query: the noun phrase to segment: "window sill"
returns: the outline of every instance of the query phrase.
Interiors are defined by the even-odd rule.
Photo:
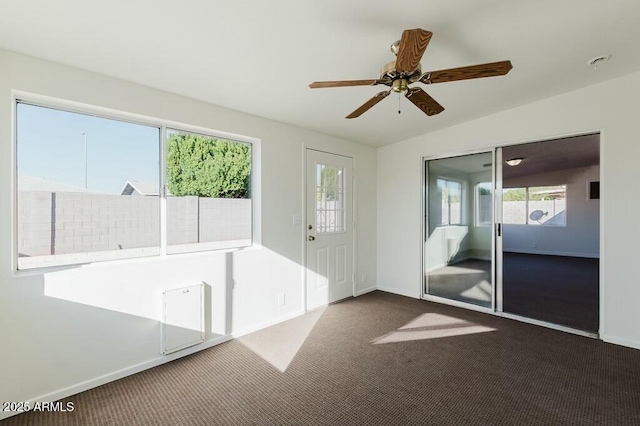
[[[141,264],[153,262],[157,262],[184,256],[184,257],[203,256],[240,251],[257,250],[263,247],[255,242],[252,244],[248,239],[248,245],[244,246],[222,247],[213,248],[209,246],[200,250],[194,250],[165,254],[161,254],[158,248],[154,247],[156,254],[140,254],[136,256],[130,255],[126,258],[96,259],[91,260],[85,256],[84,261],[78,261],[75,263],[57,264],[59,265],[52,264],[40,266],[34,266],[27,269],[13,269],[12,276],[16,278],[40,275],[68,270],[83,267],[106,267],[123,265],[135,263]],[[96,255],[103,252],[95,252],[93,253],[83,253],[79,255]],[[194,246],[197,244],[189,244],[183,246]],[[132,250],[148,250],[146,249],[129,249]],[[118,251],[114,253],[119,253],[122,251]]]

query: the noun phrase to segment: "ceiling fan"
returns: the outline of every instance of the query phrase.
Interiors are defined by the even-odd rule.
[[[428,84],[505,75],[513,68],[510,60],[428,72],[422,73],[420,61],[433,34],[432,32],[421,29],[404,30],[401,39],[391,45],[391,51],[397,56],[396,60],[388,63],[382,69],[380,78],[367,80],[327,81],[314,82],[309,85],[310,88],[319,88],[376,85],[384,85],[391,88],[378,93],[345,118],[349,119],[358,117],[389,95],[392,91],[401,93],[428,116],[436,115],[445,109],[420,87],[409,87],[410,84],[417,82]]]

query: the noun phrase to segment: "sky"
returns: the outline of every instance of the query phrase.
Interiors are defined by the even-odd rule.
[[[47,179],[81,188],[85,188],[85,149],[83,131],[87,135],[87,185],[89,190],[103,193],[120,194],[128,180],[134,180],[159,183],[160,128],[146,126],[20,103],[17,107],[17,156],[18,174]]]

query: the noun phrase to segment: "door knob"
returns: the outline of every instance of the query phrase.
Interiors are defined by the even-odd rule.
[[[309,241],[314,241],[315,239],[316,238],[312,235],[309,235],[308,238]]]

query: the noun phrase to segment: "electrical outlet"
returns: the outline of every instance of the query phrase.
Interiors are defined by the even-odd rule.
[[[537,248],[537,242],[533,242],[532,246],[533,248]]]
[[[366,282],[366,275],[367,274],[363,273],[361,275],[361,282],[364,283]]]
[[[282,294],[278,295],[278,300],[277,302],[279,307],[281,307],[285,305],[285,294]]]
[[[302,218],[300,214],[294,214],[292,220],[292,221],[293,226],[296,226],[301,225],[302,221]]]

